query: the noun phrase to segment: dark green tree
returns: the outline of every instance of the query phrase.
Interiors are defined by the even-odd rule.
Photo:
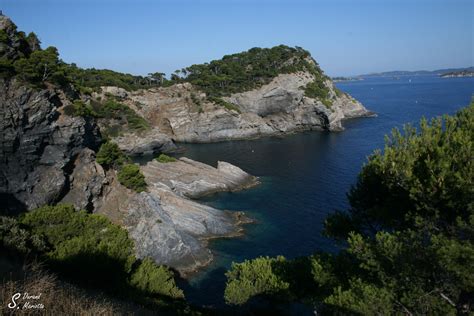
[[[117,144],[109,141],[102,144],[96,156],[96,162],[106,167],[110,167],[117,168],[121,166],[128,161],[127,157],[120,149]]]
[[[60,64],[58,57],[58,50],[54,47],[48,47],[47,49],[43,50],[34,51],[28,58],[22,58],[14,62],[14,66],[16,71],[24,80],[29,81],[33,83],[42,83],[55,76],[61,75],[58,72]]]

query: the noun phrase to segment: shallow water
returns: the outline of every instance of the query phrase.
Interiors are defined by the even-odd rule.
[[[289,258],[310,254],[316,250],[336,251],[334,242],[323,237],[321,233],[326,215],[334,210],[347,208],[346,193],[355,181],[360,168],[374,149],[383,147],[385,135],[394,127],[400,127],[405,123],[417,123],[423,116],[430,118],[447,113],[451,114],[468,104],[474,91],[474,78],[441,78],[433,76],[414,76],[397,80],[390,78],[373,78],[362,81],[338,83],[340,89],[349,93],[371,110],[377,113],[379,117],[357,119],[344,122],[346,130],[340,133],[311,132],[281,137],[276,137],[247,141],[238,141],[208,144],[186,144],[184,156],[216,166],[218,159],[229,162],[260,178],[262,184],[250,190],[232,193],[222,193],[205,198],[203,202],[218,208],[245,212],[258,222],[246,226],[245,235],[239,238],[212,240],[211,246],[216,258],[209,267],[193,277],[185,289],[187,299],[199,305],[223,306],[224,274],[234,260],[238,262],[260,256],[284,255]]]

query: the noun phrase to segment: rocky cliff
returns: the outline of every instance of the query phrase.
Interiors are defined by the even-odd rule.
[[[215,102],[191,83],[182,83],[167,87],[162,87],[128,92],[122,89],[107,87],[102,88],[106,93],[115,95],[149,122],[153,130],[141,136],[138,143],[134,135],[125,135],[115,140],[125,151],[139,153],[141,148],[161,147],[172,150],[168,144],[171,140],[177,142],[196,142],[200,143],[253,138],[311,130],[343,131],[342,122],[346,119],[373,116],[362,104],[347,94],[337,89],[331,80],[327,79],[323,83],[327,87],[329,104],[323,100],[306,96],[304,87],[315,80],[313,74],[306,72],[297,72],[286,74],[280,74],[268,83],[252,90],[233,94],[221,98],[228,106],[223,106]],[[94,96],[104,98],[105,92]]]
[[[253,49],[245,53],[225,57],[222,61],[188,67],[191,75],[151,88],[129,91],[116,87],[103,87],[94,92],[96,82],[118,81],[125,87],[137,87],[143,78],[106,71],[86,71],[59,61],[57,50],[52,47],[42,50],[35,35],[18,32],[15,25],[5,16],[0,16],[0,212],[16,213],[59,202],[71,203],[77,208],[102,214],[129,231],[139,257],[151,257],[158,263],[172,266],[183,272],[189,272],[211,261],[212,255],[206,247],[206,240],[210,238],[239,235],[241,228],[239,224],[250,221],[241,213],[218,210],[191,200],[215,192],[241,190],[257,184],[257,179],[237,167],[220,161],[216,168],[185,158],[170,163],[150,162],[141,168],[148,185],[147,192],[137,193],[126,188],[118,182],[115,169],[105,169],[96,162],[95,155],[104,138],[101,133],[109,135],[128,155],[176,151],[175,142],[209,142],[257,137],[306,130],[341,130],[343,119],[371,115],[362,105],[345,93],[338,91],[304,49],[281,46],[270,49]],[[221,76],[223,69],[234,69],[236,78]],[[90,82],[88,87],[79,82]]]
[[[46,70],[47,66],[57,66],[61,63],[51,55],[37,55],[32,59],[34,52],[46,53],[39,48],[37,41],[28,42],[24,34],[17,32],[16,27],[7,17],[0,16],[0,105],[0,213],[12,215],[49,204],[69,203],[80,209],[103,214],[112,221],[126,228],[134,241],[137,254],[140,258],[151,257],[158,263],[169,265],[183,272],[192,271],[212,260],[212,254],[206,247],[206,238],[237,235],[245,218],[240,212],[231,213],[202,205],[190,199],[215,192],[241,189],[257,184],[256,179],[235,166],[222,162],[215,168],[184,158],[176,162],[164,164],[154,161],[142,167],[149,188],[147,192],[137,193],[124,187],[118,182],[116,170],[106,169],[96,162],[96,153],[103,140],[97,118],[84,108],[78,92],[70,82],[48,80],[35,76],[35,72]],[[127,138],[131,154],[150,150],[169,151],[176,147],[167,136],[152,135],[154,142],[143,142],[141,135],[133,134]],[[18,59],[28,68],[16,67]]]
[[[206,248],[207,244],[206,240],[210,238],[235,236],[239,234],[241,230],[240,224],[250,221],[240,212],[231,212],[219,210],[199,203],[190,199],[221,191],[231,191],[244,189],[257,184],[257,179],[243,171],[239,168],[224,162],[219,162],[217,168],[185,158],[181,159],[175,162],[163,163],[152,161],[141,167],[149,187],[148,191],[138,194],[119,185],[114,174],[110,174],[108,178],[108,185],[95,212],[102,213],[116,223],[126,227],[135,244],[138,257],[151,257],[158,263],[165,264],[173,267],[185,274],[209,263],[212,259],[212,253]]]

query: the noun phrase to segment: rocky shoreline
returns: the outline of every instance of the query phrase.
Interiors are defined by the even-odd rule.
[[[212,261],[213,255],[207,247],[207,240],[214,238],[239,236],[242,232],[242,225],[251,222],[243,212],[231,212],[217,209],[201,204],[194,199],[217,192],[241,190],[258,184],[258,179],[248,174],[239,168],[224,162],[219,162],[217,168],[186,158],[182,158],[175,162],[162,163],[155,161],[151,161],[140,167],[148,184],[148,192],[136,193],[117,184],[114,174],[110,180],[110,188],[104,194],[97,208],[96,212],[104,215],[127,229],[130,236],[134,241],[138,257],[151,257],[156,263],[170,265],[184,275],[191,273],[207,265]]]
[[[207,96],[188,83],[177,84],[170,87],[161,87],[129,92],[117,87],[102,87],[101,93],[95,93],[92,97],[102,99],[112,95],[148,121],[151,128],[139,135],[128,133],[113,139],[123,151],[137,155],[160,152],[172,152],[176,150],[175,143],[205,143],[234,140],[252,139],[271,136],[283,135],[312,130],[340,131],[344,129],[342,122],[346,119],[377,116],[368,110],[359,102],[347,94],[337,89],[331,80],[324,81],[332,101],[330,106],[323,104],[320,100],[306,97],[303,87],[314,80],[313,75],[305,72],[278,75],[269,83],[254,90],[233,94],[223,99],[235,108],[227,108],[208,101]]]

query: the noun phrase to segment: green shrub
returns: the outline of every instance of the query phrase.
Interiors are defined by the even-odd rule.
[[[317,99],[321,101],[325,106],[329,108],[332,104],[332,103],[329,99],[329,89],[325,84],[323,80],[315,80],[315,81],[308,83],[304,88],[305,96],[311,98]]]
[[[12,77],[15,73],[15,69],[11,60],[10,60],[3,57],[1,58],[0,59],[0,78],[7,78]]]
[[[91,106],[84,103],[83,101],[79,100],[75,100],[72,105],[65,106],[64,111],[66,115],[74,116],[87,117],[97,117],[97,113],[95,113]]]
[[[133,190],[137,192],[142,192],[147,190],[147,184],[144,176],[141,172],[139,166],[132,164],[126,164],[119,170],[118,175],[118,179],[121,184],[128,188]]]
[[[112,223],[105,217],[95,214],[89,214],[84,211],[76,211],[72,205],[64,204],[59,204],[55,206],[47,206],[39,208],[24,214],[18,224],[14,220],[0,217],[0,238],[1,245],[11,245],[19,250],[24,248],[29,249],[34,241],[31,236],[35,238],[41,237],[45,246],[39,248],[42,244],[35,245],[35,249],[41,249],[47,260],[48,266],[77,282],[107,289],[120,294],[135,298],[138,294],[146,302],[160,303],[159,298],[163,296],[171,298],[184,298],[183,293],[176,285],[173,274],[167,267],[156,265],[150,258],[139,262],[134,255],[134,245],[126,230]]]
[[[72,205],[60,204],[56,206],[45,206],[29,212],[22,217],[21,223],[27,226],[33,234],[44,236],[51,249],[46,255],[57,269],[68,275],[72,275],[76,278],[84,278],[92,283],[109,282],[119,281],[123,282],[130,271],[135,259],[133,255],[133,243],[124,229],[114,225],[105,217],[95,214],[88,214],[84,211],[76,211]],[[85,270],[84,267],[92,267]]]
[[[110,142],[104,142],[97,153],[96,158],[97,163],[107,167],[114,167],[116,168],[122,165],[128,161],[128,157],[122,152],[116,143]]]
[[[33,252],[39,251],[43,251],[47,249],[47,245],[41,235],[32,234],[30,231],[21,226],[17,219],[3,216],[0,216],[0,247],[7,250],[21,253],[26,254]]]
[[[168,156],[169,155],[164,154],[160,154],[155,160],[161,163],[163,163],[176,162],[177,160],[176,158]]]
[[[147,293],[167,296],[174,298],[184,298],[183,291],[176,286],[173,274],[169,269],[164,266],[156,265],[151,259],[147,258],[142,261],[134,272],[131,277],[131,285]]]
[[[274,270],[276,264],[282,264],[286,259],[280,256],[275,258],[261,257],[251,260],[247,260],[242,263],[233,263],[230,271],[226,272],[227,280],[224,296],[225,300],[228,304],[239,305],[243,304],[256,295],[278,295],[287,292],[289,284],[280,277]]]
[[[126,105],[118,102],[112,99],[108,99],[105,103],[93,103],[93,108],[99,118],[110,120],[118,120],[123,121],[130,130],[137,131],[142,131],[146,130],[150,127],[148,123],[144,118],[140,116],[133,110]]]
[[[239,113],[241,113],[241,110],[235,104],[225,101],[221,98],[213,97],[209,97],[208,100],[226,108],[226,109],[238,112]]]

